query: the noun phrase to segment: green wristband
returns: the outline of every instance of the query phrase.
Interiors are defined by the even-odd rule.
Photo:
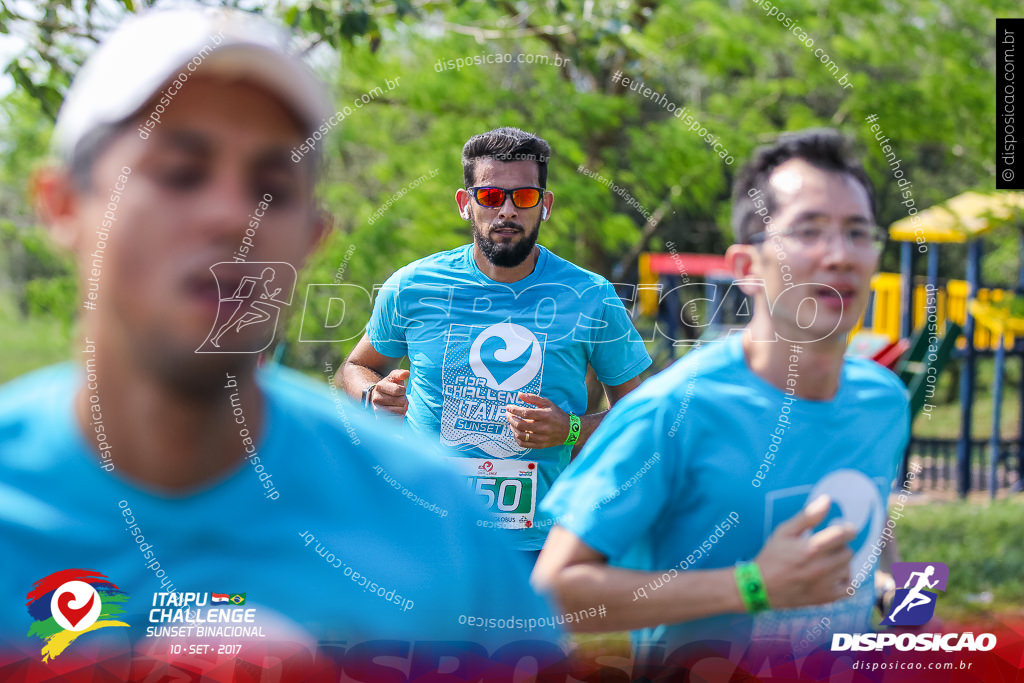
[[[742,562],[736,565],[734,574],[741,598],[748,612],[753,613],[769,610],[770,606],[763,579],[758,565],[753,562]]]
[[[569,412],[570,426],[568,435],[564,443],[567,446],[571,446],[575,444],[579,438],[581,429],[580,422],[580,418],[572,412]]]

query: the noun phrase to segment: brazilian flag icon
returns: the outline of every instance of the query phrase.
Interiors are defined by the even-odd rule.
[[[230,594],[229,601],[236,605],[244,605],[246,601],[246,593],[241,593],[239,594]]]

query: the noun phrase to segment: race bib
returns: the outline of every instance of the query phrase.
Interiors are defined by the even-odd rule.
[[[476,458],[449,458],[459,473],[466,477],[470,491],[483,499],[485,506],[494,516],[494,527],[504,529],[527,529],[533,526],[537,489],[537,462],[518,460],[487,460]]]

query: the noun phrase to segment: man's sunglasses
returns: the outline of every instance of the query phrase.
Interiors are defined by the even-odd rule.
[[[535,207],[539,203],[544,192],[543,188],[533,187],[522,187],[510,189],[486,186],[466,188],[472,194],[480,206],[491,208],[498,208],[504,204],[507,193],[511,193],[513,204],[518,208],[523,209]]]

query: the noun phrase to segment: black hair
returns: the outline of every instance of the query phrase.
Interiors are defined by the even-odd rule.
[[[87,133],[76,143],[69,156],[67,166],[74,186],[81,191],[87,191],[93,189],[92,174],[93,166],[99,157],[118,135],[128,127],[129,120],[108,124],[100,124]]]
[[[515,127],[501,127],[472,137],[465,143],[462,153],[465,187],[473,187],[475,180],[475,161],[481,158],[492,158],[503,162],[524,161],[535,161],[538,166],[539,187],[546,188],[548,162],[551,154],[550,145],[543,139]]]
[[[769,217],[777,207],[777,202],[769,183],[770,176],[777,167],[792,159],[800,159],[820,169],[851,176],[863,186],[867,193],[872,216],[876,214],[874,187],[863,166],[850,152],[848,142],[837,130],[824,128],[782,133],[774,144],[756,148],[750,161],[741,169],[733,185],[732,208],[732,225],[735,243],[748,244],[753,236],[765,230],[765,221],[757,214],[752,195],[754,190],[762,191],[765,199],[765,208]]]

